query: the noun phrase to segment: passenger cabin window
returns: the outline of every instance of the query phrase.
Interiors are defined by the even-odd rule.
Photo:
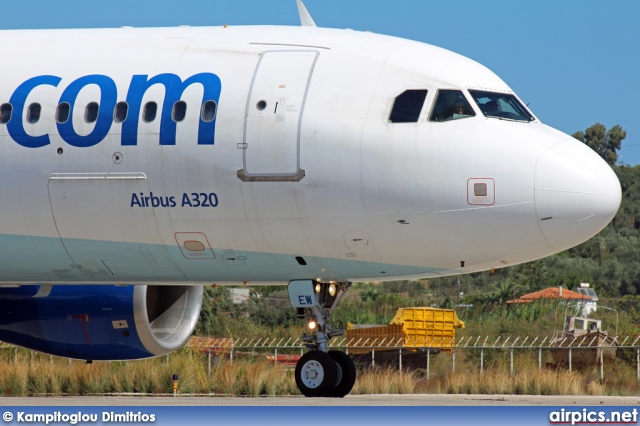
[[[12,112],[12,105],[7,103],[0,105],[0,124],[5,124],[9,122],[11,118]]]
[[[114,110],[114,120],[116,123],[120,123],[126,120],[128,113],[128,104],[125,102],[119,102],[116,106]]]
[[[65,102],[60,104],[59,104],[56,111],[56,122],[59,123],[65,123],[69,119],[70,111],[70,104]]]
[[[85,113],[85,121],[88,123],[93,123],[97,120],[99,109],[99,105],[95,102],[91,102],[86,106]]]
[[[183,101],[179,101],[174,104],[174,105],[172,113],[172,117],[173,121],[178,122],[179,122],[183,121],[186,115],[186,103]]]
[[[202,107],[201,117],[204,122],[210,122],[214,120],[216,116],[217,108],[216,102],[214,101],[209,100],[204,103]]]
[[[530,122],[536,119],[530,114],[526,108],[514,95],[501,93],[475,90],[469,90],[470,94],[486,117],[496,118],[509,120]]]
[[[143,121],[147,122],[151,122],[156,118],[157,110],[157,104],[154,102],[148,102],[147,104],[146,102],[143,112]]]
[[[427,94],[427,90],[408,90],[398,96],[395,100],[389,119],[390,122],[395,123],[414,123],[418,121]]]
[[[441,122],[465,118],[476,116],[475,113],[470,105],[461,91],[457,90],[439,90],[438,93],[435,105],[431,114],[430,121]]]
[[[41,105],[38,103],[33,103],[29,106],[27,114],[27,122],[31,124],[34,124],[38,122],[40,117],[41,111]]]

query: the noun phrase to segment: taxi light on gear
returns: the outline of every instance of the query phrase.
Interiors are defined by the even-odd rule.
[[[319,294],[321,291],[321,285],[320,283],[316,283],[315,288],[315,292]]]
[[[334,297],[336,295],[337,289],[336,285],[335,283],[331,283],[329,287],[329,293],[331,297]]]
[[[311,330],[315,330],[317,326],[317,324],[315,320],[314,319],[310,319],[307,324],[308,329]]]

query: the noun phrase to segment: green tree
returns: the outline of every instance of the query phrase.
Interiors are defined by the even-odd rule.
[[[207,336],[220,336],[225,335],[226,330],[225,320],[234,309],[230,290],[226,287],[219,287],[215,288],[209,287],[205,287],[202,306],[198,323],[195,334]]]
[[[621,126],[615,125],[608,132],[606,128],[602,123],[597,123],[585,130],[585,132],[579,131],[571,135],[591,148],[597,153],[609,164],[613,166],[617,163],[618,155],[617,151],[621,148],[622,140],[626,138],[626,132]]]

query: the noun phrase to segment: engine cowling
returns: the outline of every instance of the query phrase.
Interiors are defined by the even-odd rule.
[[[178,349],[186,342],[196,326],[202,304],[203,286],[109,285],[26,285],[15,288],[0,288],[0,340],[53,355],[86,360],[116,360],[139,359],[163,355]]]

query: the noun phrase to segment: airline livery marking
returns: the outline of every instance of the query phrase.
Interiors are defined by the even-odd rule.
[[[184,80],[174,74],[164,73],[151,77],[144,75],[133,75],[126,96],[128,107],[128,118],[122,124],[121,145],[128,146],[137,145],[139,119],[144,95],[151,87],[157,84],[163,85],[165,90],[160,127],[160,145],[175,145],[177,123],[172,118],[173,105],[180,100],[186,88],[195,83],[201,84],[203,88],[202,106],[207,102],[218,104],[221,90],[221,81],[217,75],[210,73],[198,73]],[[58,104],[66,103],[70,104],[70,116],[72,116],[75,102],[81,90],[90,85],[98,86],[100,90],[99,114],[93,130],[87,135],[79,135],[75,130],[71,118],[63,123],[56,122],[58,132],[64,141],[70,145],[82,148],[94,146],[101,142],[108,134],[113,123],[113,112],[118,99],[118,91],[115,81],[106,75],[92,74],[75,79],[63,90]],[[63,78],[51,75],[42,75],[28,79],[16,88],[9,101],[13,108],[13,118],[6,125],[12,139],[20,145],[29,148],[39,148],[50,144],[49,134],[34,136],[28,134],[25,130],[22,118],[27,99],[33,90],[40,86],[49,86],[58,87]],[[197,145],[214,145],[215,117],[204,117],[202,113],[199,119],[198,138]]]

